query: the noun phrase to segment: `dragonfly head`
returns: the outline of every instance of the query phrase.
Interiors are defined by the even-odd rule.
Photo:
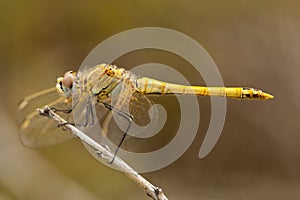
[[[61,77],[57,78],[57,82],[56,86],[58,93],[62,95],[66,98],[72,97],[73,90],[75,86],[75,80],[76,72],[70,71],[69,71],[65,73],[63,77]]]

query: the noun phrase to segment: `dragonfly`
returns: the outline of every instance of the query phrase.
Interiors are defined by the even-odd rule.
[[[139,77],[129,71],[110,64],[102,64],[77,72],[69,71],[57,79],[57,86],[25,97],[18,105],[18,110],[20,118],[20,131],[19,136],[23,145],[31,147],[37,147],[50,145],[59,143],[73,138],[72,134],[67,133],[50,120],[39,115],[36,111],[37,108],[47,105],[55,111],[60,113],[60,116],[69,122],[81,127],[89,127],[96,123],[101,121],[102,129],[99,134],[107,136],[109,131],[114,136],[116,128],[120,124],[127,124],[117,129],[124,134],[116,139],[119,148],[125,140],[127,134],[134,124],[139,127],[144,127],[151,123],[152,118],[150,114],[153,103],[149,96],[153,95],[157,96],[170,95],[186,95],[209,96],[215,96],[247,100],[265,100],[272,99],[273,96],[258,89],[246,87],[212,87],[181,85],[173,83],[169,83],[145,77]],[[119,120],[122,123],[115,123]],[[73,113],[77,110],[76,115]]]

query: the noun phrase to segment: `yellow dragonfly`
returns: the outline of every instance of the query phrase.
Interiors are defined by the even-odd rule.
[[[71,134],[64,131],[53,122],[45,117],[41,117],[36,111],[37,108],[47,105],[55,111],[59,112],[64,119],[71,123],[75,122],[73,111],[79,108],[79,114],[84,117],[79,123],[74,123],[79,126],[88,126],[93,125],[95,121],[99,121],[103,124],[102,131],[104,135],[114,126],[112,114],[114,112],[129,122],[128,128],[122,129],[124,135],[115,140],[121,141],[118,147],[121,145],[132,122],[140,126],[146,126],[151,122],[149,111],[153,103],[146,95],[167,95],[172,94],[210,96],[219,96],[237,99],[256,100],[265,100],[272,99],[273,96],[258,89],[242,87],[214,87],[188,86],[164,82],[149,78],[143,77],[139,78],[132,73],[122,68],[118,68],[114,65],[106,64],[101,64],[94,67],[78,72],[69,71],[65,73],[63,77],[58,78],[56,87],[33,94],[24,98],[20,103],[18,107],[21,131],[19,135],[22,142],[25,146],[35,147],[55,144],[72,138]]]

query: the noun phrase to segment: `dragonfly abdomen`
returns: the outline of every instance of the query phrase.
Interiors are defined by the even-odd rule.
[[[157,94],[161,95],[170,94],[179,94],[186,95],[190,94],[204,96],[218,96],[238,99],[257,100],[272,99],[273,97],[272,95],[265,93],[260,90],[252,88],[236,87],[212,87],[194,86],[190,86],[175,84],[160,81],[153,79],[143,77],[137,80],[136,86],[140,93],[145,94]]]

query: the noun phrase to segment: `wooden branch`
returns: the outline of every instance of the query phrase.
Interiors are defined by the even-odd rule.
[[[110,164],[124,173],[144,190],[146,194],[150,197],[155,200],[167,200],[167,198],[162,191],[162,189],[153,185],[139,174],[125,162],[117,156],[116,156],[112,164],[111,162],[113,158],[114,154],[104,144],[100,144],[78,129],[74,126],[70,124],[65,120],[55,113],[47,106],[42,109],[37,109],[37,111],[40,115],[45,116],[54,121],[58,124],[58,126],[64,129],[70,130],[72,133],[74,135],[94,149],[100,159]]]

